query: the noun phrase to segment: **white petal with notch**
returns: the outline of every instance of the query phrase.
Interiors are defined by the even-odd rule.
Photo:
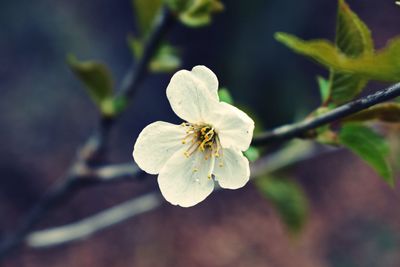
[[[223,157],[214,159],[216,160],[214,170],[214,174],[219,184],[222,188],[229,189],[237,189],[243,187],[249,180],[250,175],[249,162],[246,157],[244,157],[241,151],[229,148],[231,149],[223,149]]]
[[[143,129],[138,138],[134,146],[133,154],[133,158],[140,168],[150,174],[157,174],[175,152],[183,147],[182,141],[186,135],[185,129],[182,125],[177,125],[161,121],[152,123]]]
[[[199,66],[195,66],[192,70],[191,73],[196,76],[197,79],[204,84],[207,89],[212,97],[217,101],[219,101],[218,90],[219,85],[217,77],[210,69],[202,65],[197,65]]]
[[[204,123],[207,113],[209,113],[213,105],[219,101],[215,97],[215,93],[212,93],[208,88],[209,84],[214,82],[207,80],[207,74],[205,74],[204,70],[200,71],[202,69],[196,69],[194,75],[192,72],[185,70],[178,71],[171,79],[166,91],[167,97],[174,112],[182,119],[188,122],[195,123]]]
[[[229,104],[222,102],[218,103],[220,104],[214,106],[214,107],[208,115],[207,119],[215,128],[218,134],[222,147],[227,148],[233,147],[243,151],[247,150],[249,147],[252,139],[254,128],[254,122],[247,114],[235,107]]]
[[[199,151],[197,151],[189,157],[184,156],[185,149],[176,152],[162,168],[158,177],[158,183],[162,194],[167,201],[174,205],[178,205],[184,207],[188,207],[193,206],[202,201],[214,190],[214,180],[208,177],[212,168],[213,160],[209,159],[205,161],[204,154]]]

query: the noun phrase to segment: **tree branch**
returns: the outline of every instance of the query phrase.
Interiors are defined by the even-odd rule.
[[[46,248],[84,239],[98,232],[132,218],[160,207],[165,202],[159,192],[151,192],[142,196],[132,199],[76,222],[62,226],[37,231],[28,235],[25,241],[30,246],[36,248]],[[286,147],[271,155],[262,157],[251,165],[251,179],[292,166],[300,162],[311,159],[326,153],[337,150],[319,146],[309,141],[294,141],[286,146]],[[125,165],[104,167],[105,169],[121,170],[114,172],[129,176],[134,165],[129,163]]]
[[[34,232],[27,236],[26,242],[30,246],[36,248],[41,248],[64,244],[77,240],[83,239],[97,232],[115,225],[135,216],[152,210],[160,206],[163,202],[161,195],[156,192],[152,192],[125,202],[84,219],[67,225],[44,230]]]
[[[116,118],[101,118],[99,126],[97,130],[88,140],[79,151],[78,155],[65,175],[60,178],[56,184],[52,186],[48,192],[35,206],[18,227],[15,233],[7,238],[0,246],[0,260],[20,244],[34,227],[44,216],[48,211],[58,205],[65,199],[72,196],[77,190],[89,185],[97,184],[101,182],[115,181],[129,177],[139,171],[128,166],[122,167],[115,169],[108,167],[93,169],[99,161],[107,141],[110,130]],[[337,108],[317,117],[294,124],[283,126],[254,138],[252,145],[264,145],[274,142],[281,142],[296,137],[304,136],[307,131],[317,128],[323,125],[328,124],[381,102],[391,99],[400,95],[400,84],[396,84],[391,87]],[[133,66],[125,77],[121,85],[118,95],[123,97],[130,101],[134,95],[138,87],[148,72],[148,64],[173,21],[173,17],[167,9],[163,9],[161,14],[148,38],[143,55],[139,61]],[[111,221],[102,225],[96,225],[100,228],[115,223]]]
[[[146,75],[148,71],[148,64],[152,58],[155,52],[158,48],[166,32],[170,29],[172,24],[174,20],[173,16],[167,7],[163,7],[161,11],[153,26],[153,31],[150,35],[147,40],[146,47],[141,58],[138,64],[134,64],[123,80],[121,88],[118,94],[127,97],[129,101],[132,99],[140,83]]]
[[[132,178],[136,179],[140,178],[138,174],[142,172],[137,165],[133,162],[129,163],[119,164],[105,166],[94,169],[91,170],[90,176],[97,181],[103,183],[113,182],[117,182],[128,179],[132,181]]]
[[[307,119],[297,123],[283,126],[262,134],[254,138],[251,145],[260,146],[283,141],[297,137],[303,137],[308,131],[333,122],[353,114],[377,104],[394,98],[400,96],[400,83],[396,84],[372,94],[336,108],[322,115],[313,118]]]
[[[122,178],[121,174],[113,178],[104,174],[111,170],[97,170],[99,177],[94,176],[91,168],[98,163],[101,158],[111,128],[116,118],[101,118],[97,131],[91,136],[88,139],[78,153],[77,157],[71,165],[68,172],[57,181],[27,215],[14,233],[6,238],[0,245],[0,260],[6,256],[22,242],[26,236],[43,217],[47,212],[68,197],[70,197],[79,189],[89,185],[97,184],[106,180],[116,181],[116,177]],[[171,13],[165,8],[163,8],[160,16],[153,28],[146,43],[144,53],[138,62],[132,66],[123,82],[118,94],[124,97],[129,101],[134,95],[140,83],[146,76],[149,62],[154,54],[164,36],[172,24],[173,18]]]

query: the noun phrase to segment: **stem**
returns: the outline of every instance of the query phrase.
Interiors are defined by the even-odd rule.
[[[336,108],[322,115],[296,123],[282,126],[270,131],[261,134],[253,139],[252,145],[257,146],[263,146],[271,143],[282,142],[297,137],[303,137],[309,131],[317,128],[321,126],[326,125],[370,107],[377,104],[394,98],[400,96],[400,83],[396,84],[372,94]]]
[[[39,248],[46,248],[68,243],[86,238],[103,230],[127,220],[160,207],[165,202],[159,192],[151,192],[139,197],[134,198],[110,208],[104,210],[98,213],[72,223],[30,233],[26,238],[26,242],[30,247]],[[315,145],[313,142],[294,141],[273,154],[262,157],[251,165],[251,179],[255,179],[259,176],[275,172],[282,169],[290,167],[299,163],[336,150],[329,149]],[[107,173],[112,169],[113,176],[116,175],[128,176],[132,175],[133,164],[127,164],[106,166],[101,168]]]
[[[162,205],[164,202],[159,192],[151,192],[127,201],[78,221],[66,225],[30,233],[27,237],[26,241],[29,246],[36,248],[50,247],[71,242],[85,238],[105,229],[116,225],[135,216],[151,211]]]
[[[143,54],[138,63],[133,65],[130,69],[135,69],[138,71],[132,71],[128,72],[123,81],[119,94],[128,98],[128,100],[132,99],[138,87],[138,85],[143,79],[146,75],[148,71],[148,64],[152,58],[154,54],[158,48],[164,36],[169,29],[171,25],[174,20],[172,15],[168,8],[164,7],[161,11],[159,17],[155,22],[153,26],[153,30],[152,34],[148,37],[145,50],[144,50]]]
[[[88,165],[92,165],[98,163],[99,156],[101,155],[107,142],[110,131],[116,119],[117,118],[101,118],[98,129],[88,139],[79,151],[78,156],[71,165],[67,174],[60,178],[56,183],[52,185],[48,192],[34,207],[23,220],[15,232],[0,244],[0,260],[7,256],[12,250],[17,248],[29,233],[48,211],[56,206],[65,199],[69,198],[77,191],[85,186],[97,184],[103,179],[84,179],[87,177]],[[128,101],[132,99],[138,87],[147,74],[148,64],[155,52],[164,36],[172,24],[173,20],[172,14],[165,8],[163,8],[159,18],[155,24],[146,44],[144,53],[141,59],[131,67],[126,76],[119,91],[119,95],[125,97]]]
[[[49,191],[35,207],[31,211],[17,228],[16,232],[8,238],[0,246],[0,260],[6,256],[14,249],[18,247],[35,226],[44,216],[49,210],[60,204],[63,200],[72,196],[77,190],[89,185],[98,183],[98,181],[91,179],[83,179],[88,176],[87,169],[88,165],[92,165],[103,150],[108,138],[109,133],[116,118],[102,118],[100,122],[98,130],[90,137],[81,150],[76,160],[71,165],[70,171],[51,187]],[[400,83],[391,87],[337,108],[328,112],[323,115],[294,124],[283,126],[254,138],[251,145],[265,145],[274,142],[281,142],[296,137],[304,136],[308,131],[333,122],[340,119],[387,100],[391,99],[400,95]],[[159,18],[156,22],[150,35],[146,43],[145,50],[142,57],[136,64],[132,66],[122,83],[118,96],[121,96],[131,101],[138,87],[148,73],[148,65],[164,36],[172,24],[173,18],[171,13],[166,8],[162,10]],[[125,171],[114,175],[123,177]],[[105,180],[109,176],[105,176]]]
[[[69,177],[61,181],[61,180],[52,187],[35,206],[29,213],[26,218],[19,226],[16,231],[14,235],[7,239],[1,244],[0,249],[0,259],[4,258],[7,254],[17,247],[25,238],[25,237],[42,217],[47,213],[47,211],[64,200],[66,196],[72,192],[74,187],[74,180],[69,178]]]

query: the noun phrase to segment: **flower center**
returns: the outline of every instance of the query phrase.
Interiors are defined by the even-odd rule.
[[[210,125],[201,125],[189,123],[183,123],[182,126],[186,128],[186,137],[182,140],[182,144],[188,144],[188,148],[184,153],[186,157],[190,157],[194,153],[197,151],[203,152],[205,156],[205,160],[208,160],[209,158],[218,157],[222,156],[222,149],[218,135],[214,128]]]

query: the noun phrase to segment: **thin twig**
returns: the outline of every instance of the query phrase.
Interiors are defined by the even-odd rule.
[[[132,178],[139,179],[138,175],[141,171],[137,165],[132,161],[132,162],[128,163],[105,166],[94,169],[92,169],[91,174],[91,176],[95,179],[100,182],[116,182],[127,179],[131,180]]]
[[[64,199],[72,196],[75,191],[87,185],[96,184],[103,179],[96,179],[91,172],[91,168],[101,155],[108,138],[108,135],[115,118],[102,118],[98,129],[88,140],[78,154],[78,156],[67,173],[57,182],[27,216],[22,222],[14,234],[7,238],[0,246],[0,260],[21,243],[27,235],[49,210],[58,204]],[[278,142],[305,135],[308,131],[333,122],[339,119],[355,113],[381,102],[391,99],[400,95],[400,84],[396,84],[391,87],[337,108],[322,115],[311,119],[307,119],[301,122],[281,127],[261,135],[253,139],[253,145],[264,145],[274,142]],[[167,9],[164,9],[153,31],[148,39],[143,56],[139,61],[128,73],[122,84],[119,96],[125,97],[129,101],[135,93],[139,84],[144,78],[147,73],[148,64],[155,52],[161,40],[171,24],[172,16]],[[119,175],[116,177],[123,177],[123,175]],[[93,179],[83,179],[89,177]]]
[[[319,127],[336,121],[340,119],[353,114],[377,104],[394,98],[400,96],[400,83],[396,84],[372,94],[336,108],[322,115],[312,118],[304,120],[300,122],[288,125],[282,126],[271,131],[261,134],[253,139],[252,145],[259,146],[266,145],[272,143],[280,142],[297,137],[302,137],[309,131]]]
[[[28,235],[25,242],[31,247],[36,248],[46,248],[84,239],[98,232],[144,213],[155,209],[165,203],[159,192],[151,192],[142,196],[132,199],[76,222],[58,227],[36,231]],[[335,150],[319,146],[309,141],[294,141],[282,149],[270,155],[262,157],[251,165],[251,179],[292,166],[301,162]],[[115,170],[122,168],[114,173],[127,175],[128,177],[135,168],[134,164],[126,164],[126,166],[122,165],[103,167]],[[110,173],[110,177],[115,175]]]
[[[73,191],[74,185],[73,187],[74,182],[70,179],[66,179],[65,181],[56,183],[35,206],[29,213],[26,218],[19,226],[14,235],[8,238],[1,244],[0,251],[0,259],[6,255],[15,248],[23,241],[25,237],[39,220],[43,216],[47,213],[47,211],[59,203],[64,199],[66,195]]]
[[[138,87],[138,85],[143,79],[148,71],[148,63],[152,58],[155,52],[159,46],[165,34],[171,26],[174,20],[174,18],[168,8],[164,7],[161,11],[153,26],[154,31],[148,38],[146,48],[138,64],[132,66],[133,71],[128,72],[123,80],[119,94],[128,98],[128,100],[131,100]]]
[[[51,246],[59,245],[86,238],[99,231],[108,228],[135,216],[152,210],[160,206],[163,202],[161,195],[156,192],[152,192],[125,202],[84,219],[67,225],[45,230],[33,232],[27,237],[26,241],[29,246],[36,248],[50,247]]]
[[[116,118],[101,118],[98,128],[92,136],[90,136],[78,153],[77,157],[70,167],[68,172],[57,181],[27,215],[14,233],[6,238],[0,245],[0,261],[6,256],[22,242],[26,236],[43,217],[47,212],[58,204],[64,199],[70,197],[79,189],[89,185],[97,184],[104,181],[101,178],[97,179],[92,174],[89,167],[98,162],[104,149],[111,128]],[[129,101],[133,96],[142,80],[146,77],[149,62],[156,51],[161,41],[171,25],[173,20],[172,15],[165,7],[162,12],[149,37],[145,46],[145,50],[143,55],[137,63],[128,72],[119,92],[119,96],[122,96]]]

